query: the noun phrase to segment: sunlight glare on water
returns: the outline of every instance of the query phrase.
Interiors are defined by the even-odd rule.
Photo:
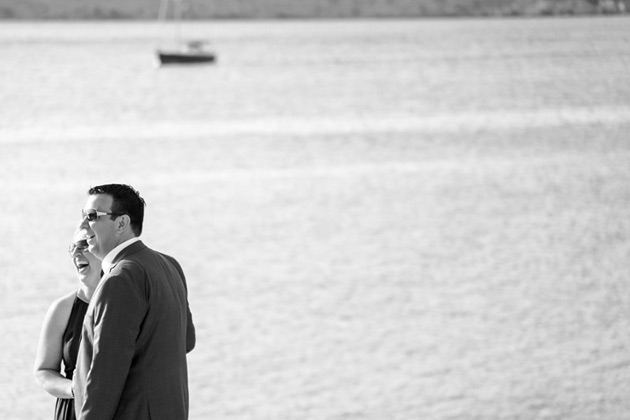
[[[0,315],[2,370],[9,379],[0,393],[0,418],[48,419],[52,414],[55,400],[34,384],[31,371],[41,322],[50,302],[77,286],[66,250],[90,185],[112,182],[131,183],[148,201],[143,239],[149,246],[177,257],[186,272],[199,343],[189,357],[191,419],[353,419],[370,420],[523,419],[618,420],[630,411],[629,296],[627,261],[630,250],[630,142],[630,62],[627,17],[570,19],[193,22],[181,29],[190,37],[210,39],[220,58],[214,66],[154,68],[154,50],[170,29],[145,22],[7,22],[0,26],[4,57],[0,64],[0,174],[1,178]]]

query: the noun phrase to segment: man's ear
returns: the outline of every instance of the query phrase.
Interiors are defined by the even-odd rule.
[[[116,225],[118,232],[122,233],[126,231],[128,229],[130,229],[130,218],[128,215],[124,214],[124,215],[119,216],[117,220],[116,221]]]

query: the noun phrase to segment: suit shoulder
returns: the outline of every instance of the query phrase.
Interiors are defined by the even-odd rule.
[[[156,253],[170,261],[177,263],[177,260],[173,257],[167,254],[161,252],[155,251]]]
[[[157,252],[157,254],[158,254],[165,259],[170,263],[174,265],[180,272],[183,271],[181,266],[179,262],[173,257],[167,254],[161,253],[162,252]]]
[[[135,272],[143,270],[142,258],[131,256],[133,257],[126,258],[120,261],[113,266],[108,276],[106,277],[116,277],[125,276],[129,272]]]

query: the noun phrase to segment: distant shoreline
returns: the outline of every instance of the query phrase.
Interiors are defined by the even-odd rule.
[[[228,2],[216,0],[186,0],[182,19],[187,20],[289,20],[356,19],[396,19],[465,18],[522,18],[552,16],[585,16],[626,14],[630,9],[630,0],[505,0],[498,4],[496,0],[478,0],[473,5],[461,0],[373,0],[363,2],[355,0],[232,0]],[[12,0],[0,0],[0,20],[152,20],[157,18],[160,7],[160,0],[112,0],[106,3],[96,0],[83,0],[79,2],[68,0],[33,0],[26,2],[16,2]],[[172,12],[172,5],[167,9]]]
[[[330,21],[393,20],[431,20],[450,19],[454,20],[463,19],[511,19],[558,18],[571,18],[618,17],[630,16],[630,13],[618,14],[585,13],[577,14],[563,13],[565,14],[510,14],[500,15],[496,14],[490,15],[454,15],[392,16],[327,17],[299,16],[283,16],[261,17],[240,16],[236,17],[204,17],[182,18],[182,22],[199,22],[206,21],[227,22],[250,21]],[[143,17],[139,18],[133,17],[72,17],[23,17],[17,18],[0,16],[0,22],[61,22],[116,22],[148,22],[155,21],[156,17]]]

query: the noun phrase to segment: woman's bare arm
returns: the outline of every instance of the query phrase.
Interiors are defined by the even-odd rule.
[[[76,293],[76,291],[53,302],[50,307],[45,317],[40,335],[34,367],[34,375],[37,382],[42,388],[54,397],[68,399],[73,398],[72,385],[72,381],[66,378],[61,374],[62,352],[62,337],[68,321]]]

